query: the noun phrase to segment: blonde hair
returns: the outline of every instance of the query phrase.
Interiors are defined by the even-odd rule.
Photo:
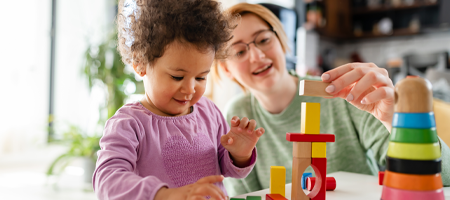
[[[260,18],[268,24],[270,28],[276,32],[276,35],[279,40],[284,53],[290,50],[288,46],[288,39],[281,22],[275,14],[274,14],[268,9],[261,5],[255,4],[244,3],[240,3],[228,8],[225,12],[230,15],[234,16],[238,15],[243,16],[247,14],[253,14]],[[222,64],[225,64],[223,59],[216,59],[213,64],[212,71],[213,69],[213,81],[220,81],[219,68],[219,62],[222,62]],[[248,90],[240,83],[234,79],[232,80],[237,83],[242,89],[245,93]]]

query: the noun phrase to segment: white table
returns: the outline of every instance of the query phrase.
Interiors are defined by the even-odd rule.
[[[335,191],[326,191],[326,199],[329,200],[373,200],[380,200],[382,192],[382,186],[378,185],[378,177],[374,176],[345,172],[334,172],[336,173],[327,174],[327,177],[335,177],[337,185]],[[269,193],[269,188],[264,190],[258,191],[234,197],[235,198],[244,198],[247,196],[261,196],[263,200],[265,200],[265,195]],[[287,198],[290,199],[291,193],[291,183],[286,184],[286,188],[285,193]],[[450,187],[444,187],[444,194],[446,200],[450,200]],[[306,194],[310,192],[304,189],[304,191]]]

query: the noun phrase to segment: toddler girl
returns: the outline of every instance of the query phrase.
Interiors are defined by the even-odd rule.
[[[224,176],[243,178],[249,174],[256,161],[256,144],[259,138],[264,132],[263,128],[256,129],[256,122],[247,118],[240,119],[236,116],[231,120],[231,130],[219,110],[212,102],[202,96],[206,86],[206,77],[215,58],[223,58],[225,43],[231,39],[232,19],[221,12],[219,3],[213,0],[123,0],[119,2],[118,26],[119,48],[124,62],[133,66],[137,74],[143,77],[145,96],[141,101],[124,105],[106,123],[103,137],[100,141],[101,149],[98,153],[98,160],[93,179],[94,189],[99,199],[153,199],[157,200],[204,199],[208,197],[225,200],[226,192],[222,182]]]

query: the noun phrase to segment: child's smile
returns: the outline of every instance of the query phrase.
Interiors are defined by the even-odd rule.
[[[189,114],[191,108],[201,97],[204,93],[206,86],[206,79],[215,56],[214,52],[210,50],[201,53],[198,48],[187,42],[182,42],[176,41],[168,45],[162,57],[158,58],[152,65],[148,65],[145,69],[144,85],[146,94],[142,102],[145,107],[156,114],[164,116],[177,116]]]

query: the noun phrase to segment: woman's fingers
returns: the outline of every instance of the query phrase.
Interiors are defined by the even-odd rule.
[[[374,91],[368,94],[362,99],[360,103],[363,104],[371,104],[379,101],[385,99],[392,99],[393,102],[391,103],[394,103],[394,89],[391,87],[387,87],[380,87],[378,88]]]
[[[393,87],[393,84],[390,78],[381,73],[382,69],[378,70],[374,70],[370,71],[361,78],[354,86],[348,95],[347,94],[346,100],[350,102],[356,100],[360,101],[364,96],[365,95],[377,88],[386,86],[389,87]]]
[[[374,68],[378,68],[375,64],[371,63],[349,63],[344,65],[343,65],[336,68],[328,71],[322,74],[322,80],[325,82],[331,82],[345,74],[357,68],[363,67]]]
[[[355,69],[350,71],[349,71],[336,79],[326,88],[326,92],[331,93],[329,94],[334,94],[338,93],[343,89],[359,80],[372,69],[368,67],[359,67]]]

